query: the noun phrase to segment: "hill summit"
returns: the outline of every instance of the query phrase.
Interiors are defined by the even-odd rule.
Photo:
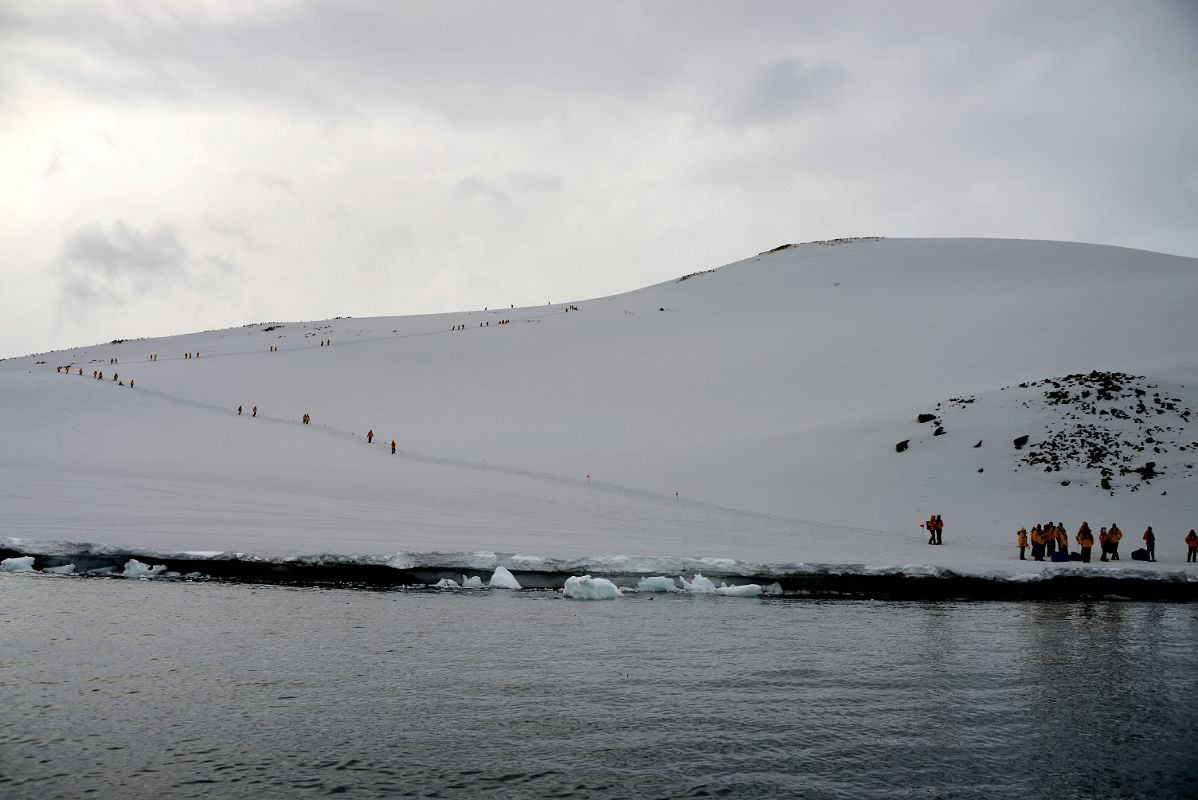
[[[268,323],[160,339],[124,340],[0,362],[0,411],[7,423],[0,463],[1,536],[20,541],[77,542],[160,551],[232,551],[263,555],[456,554],[458,559],[579,559],[580,565],[689,558],[721,563],[926,564],[981,571],[1013,568],[1015,530],[1041,521],[1119,525],[1133,536],[1153,524],[1165,554],[1198,522],[1195,479],[1198,363],[1192,332],[1198,299],[1198,260],[1112,247],[1024,240],[909,240],[872,237],[780,246],[750,258],[624,294],[518,309],[500,297],[487,309],[423,316]],[[919,524],[934,512],[946,519],[945,547],[927,548]]]

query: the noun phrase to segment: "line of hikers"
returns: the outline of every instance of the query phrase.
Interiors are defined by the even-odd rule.
[[[71,375],[72,364],[65,366],[59,366],[55,368],[57,373]],[[92,374],[92,378],[98,380],[104,380],[103,372],[99,370],[93,370]],[[124,382],[120,380],[119,373],[114,372],[112,382],[118,383],[119,386],[125,386]],[[79,377],[84,375],[83,368],[79,367],[77,374]],[[134,379],[129,379],[129,387],[134,387]]]
[[[1084,520],[1075,536],[1078,552],[1070,553],[1069,548],[1069,538],[1063,523],[1050,522],[1034,525],[1030,533],[1023,527],[1017,532],[1017,540],[1020,560],[1026,560],[1026,550],[1030,542],[1033,560],[1040,561],[1048,560],[1056,562],[1080,561],[1088,564],[1091,560],[1091,552],[1095,542],[1095,537],[1088,523]],[[1124,534],[1117,524],[1112,524],[1110,528],[1102,527],[1097,538],[1103,562],[1120,560],[1119,550]],[[1156,562],[1155,551],[1156,537],[1152,527],[1148,526],[1142,536],[1144,547],[1131,553],[1132,559]],[[1192,528],[1185,540],[1188,549],[1187,562],[1198,562],[1198,534]]]
[[[466,324],[457,324],[452,327],[450,331],[462,331],[466,330]],[[503,325],[510,324],[511,320],[509,319],[497,321],[497,325]],[[489,327],[490,321],[479,322],[479,327]]]
[[[371,444],[375,435],[374,434],[372,429],[369,429],[366,435],[368,444]],[[390,444],[391,451],[392,455],[396,453],[397,445],[396,441],[392,440]]]

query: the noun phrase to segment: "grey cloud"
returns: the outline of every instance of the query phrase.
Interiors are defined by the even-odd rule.
[[[248,247],[254,247],[256,243],[253,237],[242,226],[235,223],[230,223],[222,222],[217,220],[209,219],[206,224],[209,230],[222,236],[240,243]]]
[[[52,150],[51,159],[49,163],[42,172],[42,178],[50,178],[56,175],[61,171],[62,165],[62,149],[60,144],[56,142]]]
[[[87,302],[109,302],[142,295],[156,286],[168,286],[172,281],[185,280],[188,276],[189,253],[172,230],[164,226],[144,233],[119,219],[107,226],[94,225],[76,231],[66,242],[58,266],[62,292],[67,298]]]
[[[459,181],[453,191],[458,197],[475,198],[482,198],[500,205],[509,205],[516,197],[556,193],[563,189],[565,182],[561,176],[543,173],[514,170],[506,173],[497,181],[492,181],[477,175],[467,177]]]
[[[563,189],[565,181],[561,176],[516,170],[508,173],[504,178],[504,186],[514,193],[521,194],[533,194],[558,192]]]
[[[497,186],[478,176],[468,176],[458,182],[454,188],[454,194],[460,197],[470,199],[480,198],[503,206],[510,202],[508,195]]]
[[[761,66],[752,75],[738,102],[733,102],[729,120],[734,124],[765,124],[783,122],[812,109],[828,105],[836,99],[849,81],[849,73],[842,68],[829,64],[808,65],[800,58],[786,58]]]
[[[239,181],[272,191],[290,195],[295,194],[295,190],[291,182],[284,177],[270,173],[254,172],[242,172],[237,175]]]

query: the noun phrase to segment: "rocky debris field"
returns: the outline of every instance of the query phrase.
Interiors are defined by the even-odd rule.
[[[970,430],[978,420],[966,411],[976,406],[996,405],[1015,412],[1004,415],[1014,423],[1026,418],[1024,429],[1000,443],[1014,454],[1012,469],[1057,473],[1060,485],[1094,486],[1113,494],[1116,490],[1139,491],[1151,488],[1152,481],[1167,477],[1193,478],[1198,455],[1198,437],[1188,429],[1194,412],[1183,400],[1185,386],[1167,387],[1144,376],[1098,370],[1010,385],[980,402],[977,397],[956,397],[937,404],[933,411],[918,413],[915,421],[931,428],[932,438],[955,432],[970,438]],[[896,444],[896,452],[905,452],[912,444],[910,438]],[[979,437],[973,448],[981,448],[985,441]]]

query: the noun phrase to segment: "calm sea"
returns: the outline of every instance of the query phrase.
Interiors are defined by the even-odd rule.
[[[226,584],[0,575],[0,798],[288,798],[333,795],[365,797],[799,797],[1154,798],[1198,796],[1198,607],[1192,604],[798,601],[639,594],[610,602],[574,602],[552,592],[357,591]]]

